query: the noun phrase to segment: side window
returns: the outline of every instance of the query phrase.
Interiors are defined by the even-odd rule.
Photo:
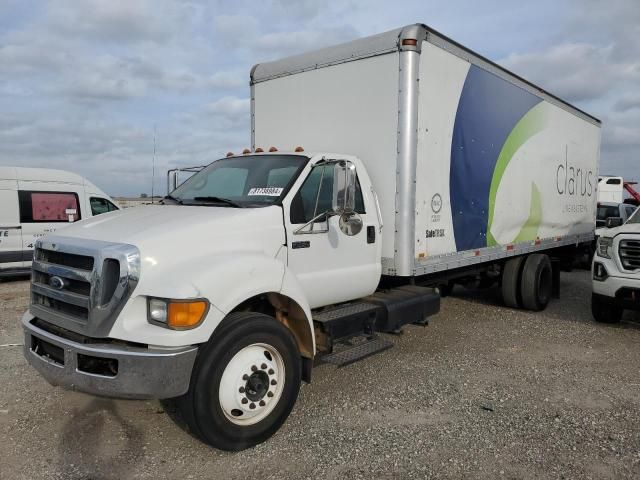
[[[51,192],[19,191],[20,218],[22,223],[55,222],[74,222],[81,219],[81,214],[79,206],[78,195],[73,192]]]
[[[636,207],[631,206],[627,206],[625,207],[626,211],[626,218],[629,218],[634,212]]]
[[[290,220],[292,224],[303,224],[309,222],[313,217],[315,212],[318,214],[331,210],[332,206],[333,188],[333,178],[334,170],[331,165],[327,165],[314,168],[309,175],[293,199],[291,205]],[[356,194],[355,209],[357,213],[365,214],[364,202],[360,185],[358,180],[356,184]],[[326,221],[324,217],[321,217],[318,222]]]
[[[119,208],[107,199],[98,197],[90,197],[90,203],[93,216],[117,210],[119,210]]]
[[[92,197],[90,199],[90,204],[93,217],[94,216],[104,213],[107,213],[109,210],[109,206],[107,200],[102,198]]]

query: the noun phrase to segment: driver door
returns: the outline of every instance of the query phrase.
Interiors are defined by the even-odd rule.
[[[340,229],[339,216],[331,215],[320,218],[310,225],[304,227],[314,216],[331,210],[334,190],[334,164],[314,165],[294,195],[287,196],[283,204],[287,234],[288,267],[296,276],[312,308],[333,304],[358,298],[371,294],[378,285],[381,269],[379,256],[380,236],[378,220],[370,188],[362,189],[357,181],[355,210],[362,220],[363,227],[356,235],[348,235]]]

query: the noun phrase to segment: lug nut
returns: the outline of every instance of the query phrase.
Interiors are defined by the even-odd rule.
[[[271,385],[276,385],[277,383],[278,382],[274,379],[271,380]]]
[[[245,388],[244,387],[240,387],[239,389],[239,393],[243,393],[245,392]]]
[[[261,369],[265,370],[266,368],[267,370],[267,364],[264,363],[261,365]]]
[[[246,398],[242,398],[241,402],[242,404],[246,404],[248,403],[248,399]]]
[[[252,371],[254,372],[258,370],[257,366],[253,365],[251,368]]]
[[[260,406],[265,406],[265,403],[262,399],[259,403]]]
[[[250,409],[254,409],[256,408],[255,403],[251,403],[249,406]]]
[[[273,392],[269,391],[267,394],[267,396],[271,398],[272,397],[274,396]]]
[[[268,372],[269,375],[273,375],[274,374],[274,370],[273,369],[269,369]]]
[[[242,378],[242,379],[246,381],[247,379],[248,381],[249,377],[247,374],[244,374]]]

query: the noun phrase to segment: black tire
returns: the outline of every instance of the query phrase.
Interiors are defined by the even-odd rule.
[[[441,298],[443,298],[447,297],[451,295],[453,290],[454,284],[453,282],[446,282],[448,283],[443,283],[438,285],[438,289],[440,293]]]
[[[619,323],[622,319],[623,309],[614,305],[611,301],[604,301],[601,296],[592,293],[591,306],[592,316],[597,322],[611,324]]]
[[[526,257],[522,273],[521,282],[522,303],[524,308],[534,311],[540,311],[546,308],[552,296],[552,290],[553,278],[551,261],[547,255],[543,254],[532,254]]]
[[[221,450],[236,451],[248,448],[263,442],[273,435],[286,420],[294,405],[298,395],[301,379],[301,358],[295,339],[289,330],[270,316],[251,312],[239,312],[229,315],[217,329],[211,341],[201,347],[193,369],[189,391],[175,402],[191,432],[206,443]],[[268,416],[253,425],[239,425],[229,420],[223,410],[219,396],[221,380],[226,367],[240,350],[255,344],[265,344],[276,350],[281,356],[284,366],[284,382],[279,399]]]
[[[522,267],[525,257],[515,257],[508,260],[503,266],[502,273],[501,287],[503,300],[506,306],[513,308],[522,308],[522,300],[520,290]]]

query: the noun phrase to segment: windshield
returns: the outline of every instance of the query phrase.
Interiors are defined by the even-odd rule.
[[[630,218],[628,219],[626,223],[629,224],[640,224],[640,216],[639,211],[640,213],[640,208],[637,208]]]
[[[293,183],[308,161],[308,157],[297,155],[248,155],[240,157],[233,157],[217,160],[187,180],[170,194],[170,198],[185,204],[198,204],[209,203],[219,205],[240,206],[244,207],[263,206],[277,204]]]

